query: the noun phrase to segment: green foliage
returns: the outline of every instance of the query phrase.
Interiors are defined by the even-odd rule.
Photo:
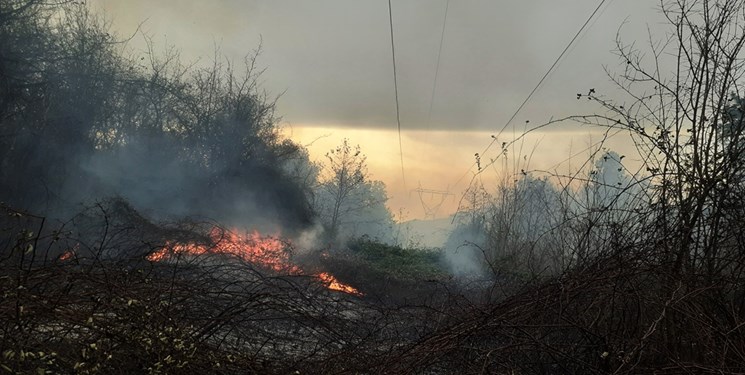
[[[384,244],[364,237],[351,242],[348,246],[350,251],[367,262],[372,270],[384,276],[402,279],[412,279],[417,280],[443,278],[447,273],[441,262],[441,255],[439,251],[426,249],[416,249]]]

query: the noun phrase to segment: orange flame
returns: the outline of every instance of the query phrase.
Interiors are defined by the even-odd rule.
[[[163,261],[174,255],[189,255],[196,256],[210,253],[215,254],[223,254],[236,257],[245,261],[276,272],[285,272],[289,274],[302,275],[303,271],[297,266],[291,263],[288,248],[289,244],[276,237],[263,236],[256,231],[246,235],[242,236],[234,232],[214,228],[210,233],[213,244],[181,243],[167,242],[164,247],[148,255],[146,259],[152,262]],[[329,289],[359,296],[363,295],[356,288],[342,283],[330,274],[324,272],[313,276],[318,279]]]
[[[328,289],[342,292],[359,296],[362,296],[363,294],[353,287],[349,285],[344,284],[340,282],[332,275],[325,272],[315,275],[321,280]]]
[[[58,257],[58,260],[62,261],[66,261],[71,259],[74,255],[74,252],[71,250],[69,250],[65,252]]]
[[[62,261],[67,261],[72,259],[76,254],[78,249],[79,249],[80,245],[81,244],[77,243],[76,244],[57,257],[57,260]]]
[[[153,262],[162,261],[174,255],[191,255],[196,256],[210,253],[215,254],[223,254],[237,257],[247,262],[253,263],[278,272],[299,273],[300,269],[290,263],[286,244],[278,238],[261,236],[257,231],[242,237],[236,233],[215,228],[210,234],[213,244],[181,243],[167,242],[163,248],[148,255],[146,259]]]

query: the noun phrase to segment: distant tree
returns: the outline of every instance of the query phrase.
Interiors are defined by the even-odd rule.
[[[501,186],[495,197],[497,203],[492,210],[488,220],[490,225],[487,237],[489,241],[488,247],[491,251],[492,263],[503,269],[513,269],[526,275],[548,275],[561,270],[556,265],[560,262],[561,254],[555,245],[555,230],[562,217],[562,206],[560,202],[560,193],[547,177],[535,177],[529,173],[524,173],[513,186]]]
[[[392,216],[384,204],[388,199],[382,182],[370,180],[367,168],[367,158],[362,152],[359,146],[350,146],[348,139],[344,139],[341,145],[329,151],[326,155],[327,163],[322,173],[315,197],[316,209],[326,229],[328,237],[332,241],[366,234],[370,236],[388,239],[392,230]]]
[[[555,232],[562,217],[563,207],[560,201],[560,193],[547,178],[537,178],[526,172],[513,183],[503,181],[494,192],[488,193],[480,184],[473,187],[465,196],[469,200],[470,212],[451,234],[447,242],[445,255],[455,272],[479,273],[483,269],[482,265],[486,263],[494,273],[500,275],[508,273],[525,276],[546,275],[560,270],[561,254],[555,244]]]
[[[355,147],[350,146],[348,139],[344,139],[341,145],[329,151],[326,155],[328,162],[326,173],[321,183],[321,189],[325,194],[328,201],[324,203],[324,209],[327,219],[327,230],[333,239],[337,236],[340,224],[351,212],[363,208],[355,202],[362,202],[362,187],[365,183],[368,176],[366,161],[366,156],[362,154],[359,145]]]
[[[394,230],[394,223],[392,214],[386,205],[388,198],[385,184],[381,181],[373,180],[369,180],[360,187],[359,194],[355,195],[360,199],[355,203],[351,203],[356,205],[360,208],[355,210],[350,210],[348,217],[342,222],[340,228],[346,233],[347,237],[356,237],[367,236],[376,240],[390,244],[394,242],[393,234]]]

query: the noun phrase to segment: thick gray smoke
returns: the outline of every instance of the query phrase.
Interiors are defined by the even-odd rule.
[[[89,197],[119,196],[130,202],[133,207],[154,218],[175,219],[186,217],[215,220],[225,225],[244,227],[275,233],[282,231],[294,233],[309,226],[312,220],[312,215],[305,195],[300,186],[280,169],[279,161],[273,165],[245,161],[237,172],[223,166],[203,166],[182,159],[177,146],[165,139],[144,141],[133,137],[124,146],[112,151],[95,153],[80,166],[95,181],[92,193]],[[67,187],[68,194],[82,190],[77,182],[69,181]]]
[[[76,4],[45,4],[36,0],[29,2],[38,5],[15,10],[0,5],[0,186],[0,202],[35,214],[64,219],[80,211],[82,206],[110,198],[124,198],[135,209],[154,219],[177,220],[188,218],[253,229],[269,230],[291,236],[310,226],[313,214],[308,199],[309,186],[284,168],[290,160],[305,162],[300,147],[277,135],[273,101],[259,89],[255,61],[248,58],[245,68],[237,72],[234,65],[217,62],[208,68],[185,67],[172,55],[151,51],[149,55],[133,59],[120,49],[102,20]],[[45,20],[55,17],[54,26]]]

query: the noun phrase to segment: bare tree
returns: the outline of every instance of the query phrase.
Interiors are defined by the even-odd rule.
[[[316,197],[316,206],[327,230],[327,234],[330,240],[337,240],[341,237],[348,237],[364,234],[380,237],[390,237],[392,217],[385,205],[387,198],[382,182],[371,180],[367,170],[366,157],[362,152],[359,146],[351,146],[348,140],[344,139],[341,145],[329,151],[326,155],[328,163],[321,179]],[[371,231],[365,229],[373,227],[381,227]],[[339,233],[343,230],[350,233]]]
[[[330,207],[328,222],[328,230],[332,238],[336,237],[340,222],[342,221],[345,214],[350,210],[356,209],[358,207],[345,207],[357,191],[365,182],[368,176],[366,161],[366,156],[362,154],[359,145],[355,147],[350,146],[348,139],[344,139],[341,145],[329,151],[326,155],[329,162],[327,174],[321,185],[323,190],[327,192],[331,201],[328,203]]]
[[[691,271],[703,266],[712,274],[728,268],[723,262],[728,262],[725,252],[730,251],[723,231],[736,225],[732,220],[741,214],[743,186],[737,182],[743,166],[743,122],[740,98],[743,94],[745,27],[745,5],[739,0],[718,0],[714,1],[661,1],[662,13],[674,28],[670,36],[649,44],[650,55],[632,45],[617,42],[617,53],[625,63],[625,71],[611,76],[626,95],[625,101],[612,100],[591,90],[587,97],[603,105],[607,112],[593,117],[590,122],[615,129],[629,130],[655,189],[655,214],[657,233],[664,249],[660,254],[673,273]]]

